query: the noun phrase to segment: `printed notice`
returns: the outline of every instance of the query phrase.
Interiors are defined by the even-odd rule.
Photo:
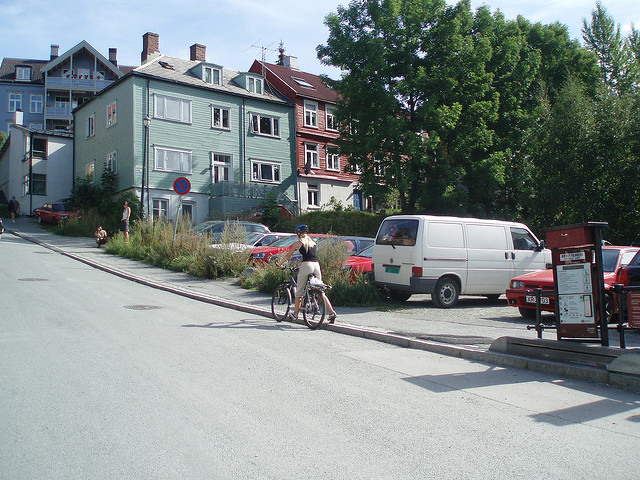
[[[580,263],[582,264],[558,265],[556,271],[558,282],[558,294],[591,294],[592,292],[591,269],[590,264],[586,263]]]
[[[558,289],[558,303],[560,324],[575,324],[594,323],[594,316],[592,286],[591,265],[588,263],[580,263],[582,264],[558,265],[556,269]]]

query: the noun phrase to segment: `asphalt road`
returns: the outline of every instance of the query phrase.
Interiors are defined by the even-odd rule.
[[[205,304],[118,278],[18,238],[4,236],[0,249],[1,306],[0,331],[0,477],[4,479],[69,478],[73,479],[190,478],[252,479],[491,478],[636,478],[640,458],[640,400],[637,395],[605,387],[393,346],[323,330],[312,332],[304,327]]]

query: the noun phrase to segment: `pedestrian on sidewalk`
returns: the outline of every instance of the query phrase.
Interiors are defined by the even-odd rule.
[[[102,245],[104,245],[107,243],[108,237],[107,231],[103,229],[101,225],[98,225],[95,235],[96,240],[98,248]]]
[[[12,222],[15,223],[15,215],[20,213],[20,205],[15,196],[13,196],[10,200],[8,204],[8,208],[11,215]]]
[[[308,236],[308,229],[307,225],[298,225],[295,230],[298,239],[291,247],[280,263],[275,262],[279,268],[283,268],[284,264],[288,261],[297,249],[302,256],[302,261],[298,273],[293,320],[297,319],[309,274],[314,274],[320,282],[322,279],[322,275],[320,266],[317,257],[317,244]],[[337,315],[324,291],[323,294],[323,299],[330,312],[328,319],[330,323],[334,323]]]
[[[129,240],[129,222],[131,213],[131,209],[128,205],[128,201],[124,201],[123,208],[122,218],[121,223],[121,230],[124,234],[126,242]]]

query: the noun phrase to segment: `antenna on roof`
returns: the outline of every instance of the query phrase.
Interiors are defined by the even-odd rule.
[[[260,48],[261,50],[261,58],[262,62],[266,62],[266,51],[277,52],[280,50],[269,48],[276,42],[273,42],[266,47],[253,44],[252,45],[253,48]]]

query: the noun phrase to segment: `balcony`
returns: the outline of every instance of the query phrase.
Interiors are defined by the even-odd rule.
[[[100,91],[109,85],[111,85],[115,81],[102,79],[89,78],[76,78],[48,77],[46,83],[46,88],[49,89],[74,90],[89,91]],[[91,77],[89,76],[82,76],[85,77]]]
[[[227,182],[218,182],[210,185],[210,198],[228,197],[242,199],[248,199],[255,200],[256,205],[262,200],[272,195],[276,198],[278,203],[283,205],[291,212],[297,211],[297,205],[284,193],[277,186],[251,183]]]
[[[61,118],[65,118],[65,119],[69,117],[71,113],[70,107],[52,106],[46,106],[46,118],[52,118],[56,117]]]

